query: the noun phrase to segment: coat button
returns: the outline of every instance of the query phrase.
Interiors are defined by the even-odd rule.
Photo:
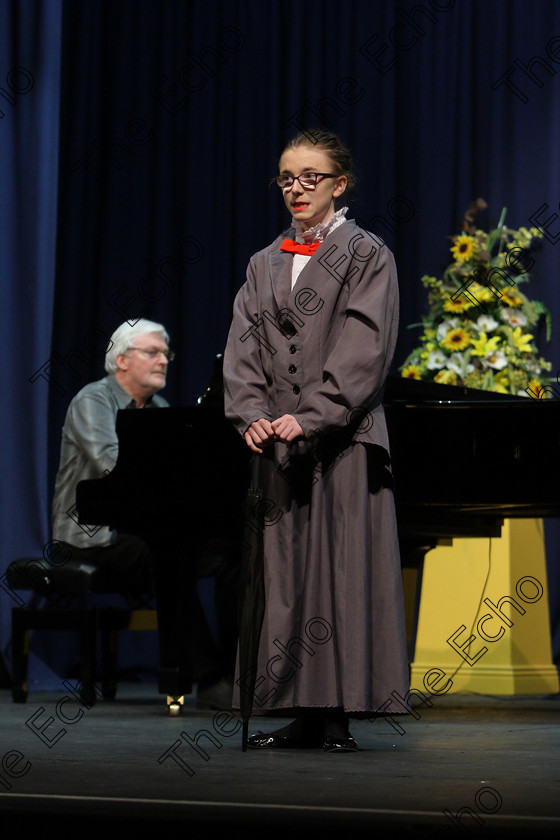
[[[300,391],[300,387],[298,385],[294,385],[293,388],[293,393],[297,395]]]
[[[289,366],[288,370],[290,374],[295,374],[297,370],[297,367],[293,364]]]
[[[295,345],[291,345],[289,349],[290,354],[294,354],[295,353],[297,349]]]

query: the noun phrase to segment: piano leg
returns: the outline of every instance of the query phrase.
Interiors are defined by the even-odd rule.
[[[182,713],[183,709],[184,701],[184,694],[178,697],[167,696],[167,711],[168,715],[173,716],[178,716]]]
[[[170,715],[178,715],[182,710],[185,695],[191,694],[193,687],[193,675],[190,649],[193,630],[193,599],[196,595],[196,572],[189,560],[186,548],[181,545],[165,546],[158,540],[157,549],[153,550],[154,560],[154,585],[158,619],[159,666],[158,673],[158,692],[167,696],[167,710]]]
[[[435,539],[408,539],[400,535],[399,540],[403,581],[408,651],[409,651],[409,664],[414,661],[418,617],[422,584],[422,576],[424,560],[426,553],[434,548],[439,541]]]
[[[415,538],[409,539],[399,533],[399,543],[401,559],[401,568],[412,568],[421,570],[426,553],[436,547],[440,541],[435,537]]]

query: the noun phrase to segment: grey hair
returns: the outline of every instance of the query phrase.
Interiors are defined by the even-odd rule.
[[[163,325],[146,319],[140,319],[131,326],[127,320],[117,328],[112,335],[107,348],[105,358],[105,370],[110,374],[114,374],[118,369],[116,361],[118,355],[125,354],[125,352],[135,346],[134,342],[137,337],[152,333],[159,333],[168,345],[169,343],[169,336]]]

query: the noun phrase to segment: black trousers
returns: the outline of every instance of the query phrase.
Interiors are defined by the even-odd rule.
[[[218,628],[218,643],[214,638],[205,613],[197,593],[190,593],[190,606],[193,611],[190,656],[192,664],[194,682],[205,685],[216,682],[223,677],[231,679],[234,675],[237,640],[237,601],[238,567],[237,558],[227,550],[228,546],[221,542],[217,546],[212,544],[198,561],[197,577],[211,576],[215,577],[215,603]],[[119,533],[114,544],[104,547],[78,548],[68,544],[64,545],[64,555],[70,559],[86,560],[110,571],[115,581],[116,591],[124,595],[139,594],[155,597],[154,580],[154,558],[147,543],[137,535]]]
[[[152,557],[147,543],[138,536],[129,534],[119,533],[114,544],[102,547],[80,548],[64,543],[64,556],[69,559],[87,561],[92,563],[110,572],[115,581],[116,590],[125,593],[153,594],[153,576]]]

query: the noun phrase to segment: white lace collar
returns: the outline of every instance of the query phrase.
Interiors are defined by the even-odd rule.
[[[296,232],[296,241],[303,242],[307,244],[317,241],[321,241],[337,227],[346,221],[345,216],[349,207],[343,207],[334,213],[327,223],[320,223],[307,230],[303,230],[300,222],[292,217],[292,225]]]

